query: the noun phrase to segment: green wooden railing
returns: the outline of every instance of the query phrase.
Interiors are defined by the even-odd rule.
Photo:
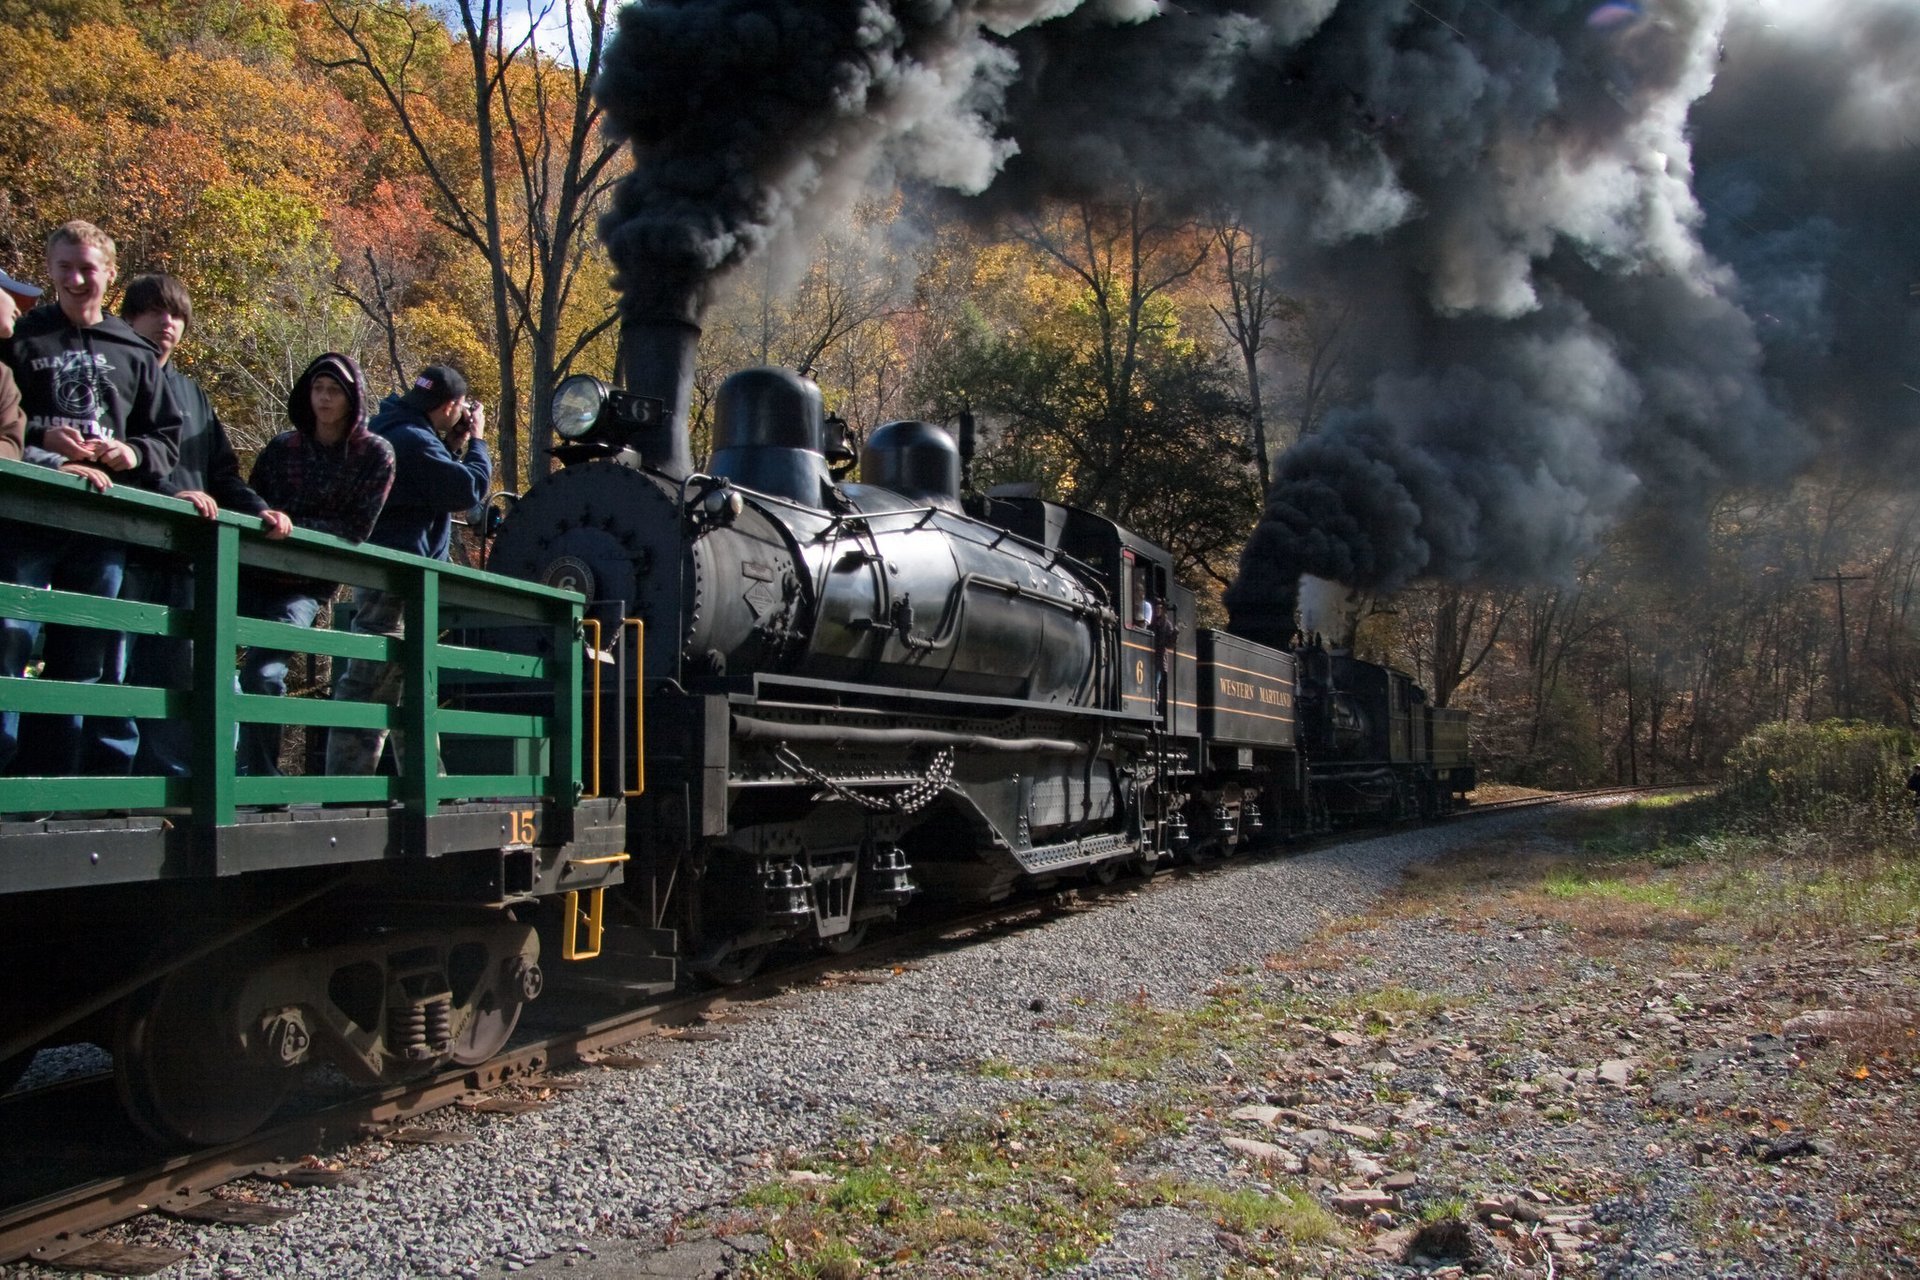
[[[195,606],[186,609],[0,584],[0,617],[194,640],[191,690],[0,678],[0,710],[187,720],[192,742],[189,779],[0,777],[0,813],[73,810],[189,808],[196,827],[224,827],[243,806],[325,803],[387,805],[399,800],[410,815],[422,818],[450,799],[544,799],[569,807],[582,795],[582,596],[297,529],[286,541],[267,540],[255,518],[224,513],[208,521],[183,502],[122,486],[98,495],[81,480],[39,467],[0,460],[0,518],[112,540],[147,553],[169,553],[194,575]],[[400,776],[239,778],[233,757],[236,724],[251,723],[395,730]],[[398,640],[238,617],[242,567],[388,590],[405,598],[405,635]],[[256,644],[307,654],[399,662],[405,673],[400,706],[309,697],[249,696],[236,691],[237,653]],[[551,657],[486,648],[487,633],[505,630],[522,639],[548,631]],[[458,742],[479,750],[447,751],[447,762],[480,760],[497,771],[441,774],[441,748]],[[466,692],[484,686],[496,711],[466,708]],[[31,772],[32,760],[15,759],[14,773]]]

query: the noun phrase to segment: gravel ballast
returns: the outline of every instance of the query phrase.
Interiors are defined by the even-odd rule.
[[[659,1063],[637,1069],[585,1069],[543,1109],[513,1119],[443,1111],[429,1121],[469,1132],[467,1143],[428,1147],[369,1142],[344,1157],[362,1176],[359,1186],[297,1189],[250,1182],[245,1193],[301,1211],[281,1224],[248,1230],[148,1217],[117,1230],[124,1239],[193,1251],[163,1276],[311,1277],[717,1275],[739,1268],[764,1239],[681,1239],[687,1217],[718,1212],[804,1154],[941,1127],[1037,1098],[1114,1100],[1137,1084],[1028,1076],[1026,1068],[1074,1060],[1108,1011],[1125,1002],[1172,1008],[1197,1003],[1223,975],[1244,974],[1300,947],[1328,922],[1366,913],[1414,862],[1521,831],[1540,817],[1522,812],[1354,840],[1296,857],[1224,865],[1217,873],[1170,881],[928,955],[886,982],[830,984],[761,1004],[715,1039],[646,1041]],[[1171,1205],[1126,1212],[1075,1278],[1212,1274],[1234,1266],[1233,1245],[1202,1216]],[[1595,1211],[1631,1228],[1604,1268],[1613,1274],[1688,1275],[1684,1242],[1666,1225],[1691,1174],[1680,1155],[1648,1159],[1653,1172],[1640,1199]],[[1399,928],[1393,945],[1431,954],[1378,959],[1439,982],[1473,982],[1475,964],[1512,971],[1555,941],[1538,933],[1466,940],[1438,929]],[[1199,1126],[1155,1148],[1155,1174],[1193,1183],[1245,1183],[1246,1163],[1221,1140],[1222,1129]],[[1264,1102],[1263,1094],[1226,1085],[1226,1103]],[[1569,1252],[1567,1271],[1600,1262],[1589,1244],[1584,1258]],[[1381,1257],[1379,1274],[1414,1274]],[[1357,1098],[1372,1088],[1366,1076],[1351,1076]],[[1448,1086],[1436,1076],[1429,1094],[1444,1101]],[[14,1267],[7,1275],[50,1275],[37,1267]],[[1394,1084],[1418,1083],[1415,1065]],[[1327,1274],[1358,1274],[1332,1260]]]

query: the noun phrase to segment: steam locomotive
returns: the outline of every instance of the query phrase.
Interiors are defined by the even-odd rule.
[[[0,778],[0,957],[31,980],[0,1019],[0,1089],[47,1047],[88,1041],[110,1047],[119,1093],[135,1126],[166,1144],[225,1143],[266,1122],[308,1063],[326,1060],[357,1084],[389,1084],[447,1065],[484,1068],[548,984],[631,995],[676,984],[685,966],[714,983],[740,981],[783,943],[845,951],[917,896],[964,903],[1077,876],[1101,881],[1172,858],[1207,858],[1337,825],[1444,812],[1475,784],[1464,715],[1432,706],[1405,675],[1316,646],[1286,651],[1194,624],[1194,600],[1164,550],[1098,515],[1025,495],[965,491],[965,446],[926,422],[888,422],[855,449],[811,382],[782,368],[748,368],[719,386],[711,462],[695,473],[685,433],[697,329],[663,319],[622,329],[620,385],[572,377],[554,397],[560,467],[518,497],[492,539],[491,574],[300,532],[281,544],[153,495],[84,493],[34,468],[0,467],[10,510],[72,530],[115,530],[194,566],[207,606],[186,611],[15,590],[10,605],[49,621],[195,636],[193,688],[101,690],[47,679],[1,681],[0,700],[19,710],[134,710],[191,723],[194,776],[117,779],[112,794],[133,812],[98,812],[98,778]],[[227,764],[235,724],[248,721],[410,727],[397,777],[237,777]],[[407,592],[413,644],[235,618],[239,575],[250,570],[304,574]],[[398,659],[407,689],[400,706],[239,697],[229,690],[235,648],[260,643]],[[111,939],[109,946],[60,946],[70,936]]]
[[[1446,812],[1475,784],[1464,712],[1432,707],[1407,675],[1314,645],[1289,652],[1195,625],[1195,595],[1176,580],[1168,553],[1107,518],[1030,496],[962,491],[969,442],[922,421],[886,423],[855,451],[812,383],[786,369],[745,369],[718,388],[710,465],[695,473],[685,432],[697,329],[669,319],[624,326],[619,388],[581,374],[557,389],[553,415],[563,466],[516,501],[495,536],[491,570],[582,592],[602,634],[642,635],[638,690],[602,694],[643,704],[644,726],[606,745],[609,770],[645,760],[645,791],[629,799],[625,911],[614,953],[654,961],[674,944],[695,972],[724,983],[748,976],[779,943],[846,948],[920,892],[953,901],[996,899],[1018,886],[1080,875],[1102,882],[1163,859],[1218,855],[1343,823]]]
[[[686,967],[714,983],[740,981],[785,943],[843,951],[914,899],[982,901],[1072,877],[1104,882],[1166,859],[1217,856],[1336,825],[1443,812],[1475,785],[1463,714],[1430,706],[1407,676],[1315,645],[1285,651],[1195,624],[1195,601],[1164,550],[1099,515],[1021,494],[966,491],[967,442],[923,421],[884,424],[856,451],[810,381],[780,368],[737,372],[718,389],[712,459],[696,473],[685,434],[697,329],[669,319],[624,327],[619,386],[576,376],[554,398],[560,467],[512,503],[493,539],[488,574],[298,531],[280,544],[152,494],[84,494],[65,479],[0,465],[10,514],[63,529],[116,529],[195,568],[208,608],[175,610],[15,590],[9,606],[48,620],[196,636],[192,689],[117,689],[113,706],[189,720],[196,746],[193,777],[118,779],[113,794],[133,812],[86,812],[102,793],[97,778],[0,778],[0,815],[0,957],[34,978],[0,1020],[0,1089],[46,1047],[86,1040],[111,1046],[120,1098],[137,1127],[169,1145],[230,1141],[266,1121],[308,1063],[326,1060],[364,1086],[492,1060],[548,984],[627,995],[672,985]],[[399,777],[236,777],[227,764],[235,723],[410,726]],[[405,591],[414,645],[235,618],[238,574],[255,568]],[[400,708],[232,694],[235,647],[260,642],[396,660],[408,688]],[[94,688],[39,679],[1,682],[0,700],[22,710],[107,707]],[[95,947],[50,949],[72,935],[112,940]]]

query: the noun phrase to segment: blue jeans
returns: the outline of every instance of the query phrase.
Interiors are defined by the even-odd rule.
[[[190,691],[193,677],[193,642],[190,638],[143,635],[131,638],[126,681],[131,685]],[[139,744],[133,768],[138,776],[188,777],[190,772],[191,719],[185,718],[139,720]],[[191,611],[194,604],[194,580],[191,572],[182,566],[137,563],[129,567],[123,589],[125,597]]]
[[[36,776],[129,775],[138,745],[138,724],[127,716],[25,716],[9,711],[0,714],[0,771],[14,764],[22,746]],[[87,536],[9,524],[0,527],[0,579],[21,586],[119,598],[125,571],[125,548]],[[127,649],[125,633],[87,627],[49,626],[46,633],[44,679],[94,684],[123,684]],[[24,676],[41,628],[35,621],[0,619],[0,678]]]
[[[350,659],[336,672],[333,695],[336,700],[382,702],[392,706],[399,705],[404,686],[404,668],[397,663]],[[327,774],[333,777],[377,774],[389,734],[384,730],[335,728],[330,731],[327,754]],[[404,635],[404,599],[399,595],[367,587],[354,588],[355,612],[349,627],[352,633],[400,638]],[[397,769],[403,749],[404,736],[395,732],[395,764]]]
[[[306,587],[243,583],[239,612],[244,616],[306,628],[312,626],[322,604]],[[239,730],[237,763],[242,776],[263,777],[279,776],[283,737],[283,725],[262,723],[243,723]],[[241,693],[285,697],[291,651],[266,648],[248,648],[238,677]]]

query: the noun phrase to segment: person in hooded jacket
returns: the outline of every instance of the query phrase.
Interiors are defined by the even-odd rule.
[[[484,440],[485,410],[467,395],[468,383],[458,370],[434,364],[422,369],[407,392],[386,397],[369,428],[393,446],[396,469],[394,487],[369,539],[373,544],[441,560],[449,559],[453,513],[467,511],[485,502],[493,468]],[[335,682],[334,699],[399,704],[404,672],[397,664],[351,659]],[[368,775],[377,771],[387,737],[385,730],[334,728],[328,737],[327,772],[331,775]],[[404,632],[404,599],[399,595],[372,588],[356,587],[353,632],[399,638]]]
[[[358,543],[369,538],[396,477],[393,447],[368,429],[366,411],[369,398],[361,369],[351,357],[327,352],[311,362],[290,391],[286,411],[295,428],[271,439],[258,455],[250,477],[251,488],[300,527]],[[335,595],[336,583],[261,572],[243,578],[239,611],[246,616],[310,628],[323,604]],[[240,773],[247,776],[278,776],[283,734],[278,724],[242,724],[237,755]],[[289,651],[257,647],[247,650],[239,676],[243,693],[283,697],[287,687]]]
[[[17,323],[4,355],[18,384],[25,416],[27,453],[43,452],[75,469],[161,492],[175,465],[183,422],[154,347],[122,321],[104,312],[104,296],[118,273],[112,238],[90,223],[72,220],[56,229],[47,241],[47,266],[55,301],[32,310]],[[129,774],[138,746],[138,725],[128,716],[40,716],[21,724],[14,712],[0,714],[0,768],[14,761],[20,731],[35,736],[26,754],[42,776]],[[125,547],[78,533],[14,526],[0,533],[0,579],[17,585],[118,598],[125,571]],[[126,665],[126,635],[92,627],[50,627],[44,676],[52,681],[122,684]],[[0,621],[0,676],[23,676],[40,624],[11,619]]]

